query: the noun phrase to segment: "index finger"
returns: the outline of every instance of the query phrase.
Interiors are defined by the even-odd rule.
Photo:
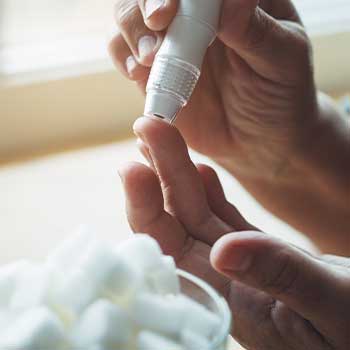
[[[166,29],[170,24],[175,16],[177,12],[178,4],[179,0],[138,0],[140,8],[144,18],[145,23],[148,28],[153,31],[162,31]]]
[[[138,119],[134,125],[134,131],[142,140],[148,148],[156,171],[161,183],[167,211],[177,218],[191,235],[197,239],[211,245],[225,233],[231,232],[235,229],[223,221],[212,212],[209,206],[203,182],[197,169],[191,160],[189,155],[187,146],[183,138],[177,129],[173,126],[158,119],[142,117]]]

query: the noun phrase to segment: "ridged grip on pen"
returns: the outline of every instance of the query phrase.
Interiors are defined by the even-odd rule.
[[[200,74],[200,70],[195,66],[177,58],[158,55],[155,59],[151,71],[146,90],[147,92],[156,91],[170,94],[177,98],[181,102],[184,107],[187,104],[199,79]]]

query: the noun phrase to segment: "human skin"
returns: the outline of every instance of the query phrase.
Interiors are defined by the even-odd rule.
[[[350,346],[350,259],[333,256],[314,256],[258,230],[245,220],[233,205],[227,201],[219,180],[214,170],[204,165],[194,165],[189,157],[186,144],[177,129],[161,121],[148,118],[140,118],[133,127],[139,138],[138,143],[142,152],[149,162],[149,166],[138,163],[128,163],[119,170],[126,194],[126,204],[129,222],[134,232],[148,233],[158,240],[165,254],[174,256],[178,266],[204,279],[224,295],[232,311],[234,319],[233,335],[247,350],[347,350]]]
[[[190,147],[210,157],[229,171],[265,208],[307,235],[325,252],[344,254],[350,254],[348,231],[350,224],[350,125],[341,118],[330,99],[316,91],[313,74],[312,49],[300,19],[290,0],[263,0],[258,4],[258,0],[224,0],[220,27],[217,39],[208,51],[199,83],[189,104],[178,117],[176,124]],[[116,17],[120,33],[111,41],[110,50],[117,66],[130,79],[135,81],[144,92],[150,68],[165,31],[176,11],[178,0],[167,0],[157,10],[143,0],[117,0]]]

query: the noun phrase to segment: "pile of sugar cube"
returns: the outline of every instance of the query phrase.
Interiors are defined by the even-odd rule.
[[[83,232],[73,236],[52,252],[43,263],[20,261],[0,268],[0,349],[13,350],[179,350],[209,349],[210,340],[216,333],[220,324],[219,318],[208,309],[181,293],[175,263],[171,257],[163,255],[156,241],[145,235],[137,235],[115,247],[98,239],[93,235]]]

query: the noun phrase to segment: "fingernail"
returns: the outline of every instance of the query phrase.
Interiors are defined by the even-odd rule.
[[[133,131],[137,138],[141,140],[141,141],[145,143],[144,137],[143,136],[137,129],[137,124],[140,123],[140,119],[143,117],[139,118],[134,122],[133,127]]]
[[[145,36],[141,37],[138,43],[138,50],[140,59],[142,59],[150,55],[154,50],[156,46],[157,41],[155,37],[150,35]]]
[[[136,67],[138,64],[134,57],[134,55],[133,57],[132,55],[127,58],[125,63],[128,74],[131,75],[133,71]]]
[[[241,251],[237,250],[236,252],[232,252],[232,254],[228,257],[225,270],[230,272],[243,272],[247,271],[251,264],[252,260],[252,256],[247,253],[248,252],[243,250]]]
[[[164,5],[165,1],[163,0],[146,0],[145,7],[145,12],[147,20],[150,17],[158,10]]]

